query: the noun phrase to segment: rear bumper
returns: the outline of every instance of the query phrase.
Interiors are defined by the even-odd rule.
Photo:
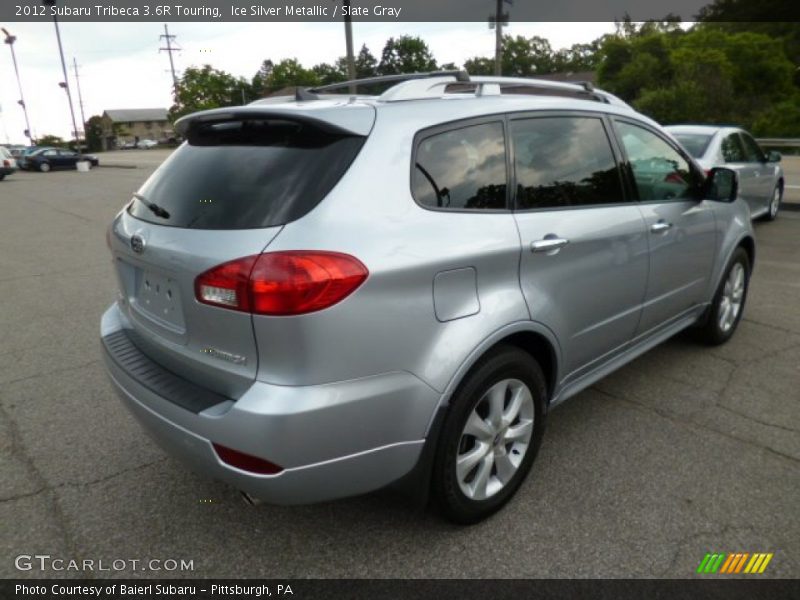
[[[238,400],[223,399],[200,412],[193,412],[173,402],[166,391],[160,392],[137,371],[120,362],[104,344],[103,354],[110,378],[123,402],[160,446],[189,465],[193,470],[226,482],[260,499],[277,504],[304,504],[360,494],[384,487],[407,474],[419,460],[426,432],[440,397],[437,392],[409,373],[397,372],[349,381],[310,386],[278,386],[256,381]],[[211,443],[216,443],[268,460],[284,468],[275,475],[260,475],[240,470],[221,461]],[[100,335],[106,339],[125,330],[124,318],[114,304],[103,316]],[[175,389],[167,384],[163,390]]]

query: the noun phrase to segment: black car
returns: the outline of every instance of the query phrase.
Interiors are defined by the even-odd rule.
[[[54,169],[74,169],[79,159],[78,153],[72,150],[57,148],[42,148],[33,153],[26,156],[24,163],[24,168],[28,170],[37,170],[43,172],[48,172]],[[99,162],[98,158],[92,155],[84,154],[82,159],[90,162],[91,166],[98,166]]]

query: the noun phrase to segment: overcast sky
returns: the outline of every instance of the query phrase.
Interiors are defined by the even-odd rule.
[[[78,122],[81,122],[72,67],[73,57],[77,58],[86,119],[107,109],[169,107],[172,102],[168,55],[157,51],[164,24],[150,23],[60,23],[61,31]],[[207,64],[249,79],[267,57],[277,62],[285,58],[296,58],[307,67],[322,62],[332,62],[344,53],[343,25],[339,23],[173,23],[168,26],[182,49],[175,57],[178,73],[189,66]],[[72,129],[66,95],[57,85],[63,80],[53,23],[12,23],[4,26],[18,39],[15,45],[25,98],[34,135],[52,134],[67,137]],[[365,42],[378,59],[386,38],[407,34],[424,38],[439,63],[453,62],[459,65],[472,56],[494,56],[494,32],[482,23],[354,23],[354,42],[356,52]],[[0,142],[23,143],[24,120],[8,45],[0,44]],[[571,23],[511,23],[506,32],[513,35],[537,35],[547,38],[555,49],[589,41],[614,30],[614,24],[601,22]]]

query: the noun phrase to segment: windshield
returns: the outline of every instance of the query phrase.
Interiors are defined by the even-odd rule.
[[[705,153],[713,136],[713,135],[708,134],[673,133],[674,136],[694,158],[701,158]]]
[[[136,194],[142,202],[133,202],[128,209],[131,215],[144,221],[176,227],[204,229],[238,229],[268,227],[285,224],[306,214],[326,196],[347,170],[363,145],[364,137],[323,132],[311,126],[285,120],[264,119],[215,123],[201,126],[148,180]]]

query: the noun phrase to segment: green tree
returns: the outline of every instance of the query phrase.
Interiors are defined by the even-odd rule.
[[[344,81],[347,79],[346,70],[346,63],[343,71],[341,67],[343,59],[339,59],[335,65],[324,63],[316,64],[311,70],[316,77],[319,83],[323,85],[333,83]]]
[[[311,69],[304,68],[295,58],[290,59],[285,59],[275,65],[270,74],[267,80],[267,89],[274,91],[287,87],[298,86],[312,86],[320,84],[320,80],[317,74]]]
[[[268,90],[267,83],[274,68],[273,60],[267,59],[263,61],[261,66],[257,72],[253,77],[251,81],[251,89],[254,95],[260,97],[265,95]]]
[[[37,146],[67,147],[67,143],[64,139],[58,136],[48,134],[39,137],[36,141]]]
[[[86,145],[89,152],[97,152],[103,149],[103,125],[101,116],[96,115],[89,118],[86,123],[85,126]]]
[[[243,78],[234,76],[226,72],[212,68],[209,64],[199,68],[193,67],[186,69],[178,84],[175,94],[175,102],[170,111],[170,115],[173,120],[195,111],[242,104],[242,92],[246,95],[252,95],[250,84]]]
[[[800,92],[788,99],[774,104],[757,113],[753,121],[752,130],[755,135],[767,137],[783,137],[796,138],[800,137]]]
[[[437,69],[437,64],[426,43],[420,37],[402,36],[398,38],[389,38],[384,46],[381,60],[377,68],[379,74],[384,75],[433,71]]]

